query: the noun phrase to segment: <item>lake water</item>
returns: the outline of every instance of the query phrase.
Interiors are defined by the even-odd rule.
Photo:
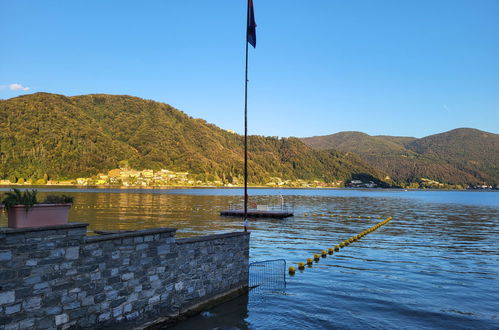
[[[333,246],[381,221],[375,218],[393,216],[391,222],[340,251],[291,276],[286,273],[286,288],[272,291],[254,290],[247,294],[176,325],[176,329],[212,329],[218,327],[249,329],[279,329],[288,328],[311,329],[388,329],[499,329],[499,192],[371,190],[343,190],[249,189],[251,202],[258,204],[280,204],[279,195],[283,195],[286,203],[294,205],[295,216],[284,220],[262,219],[251,221],[251,262],[284,258],[289,266],[304,261],[315,253]],[[242,189],[112,189],[38,188],[42,196],[50,192],[64,193],[76,196],[69,220],[76,222],[88,222],[90,231],[101,229],[141,229],[161,226],[178,228],[177,237],[241,230],[241,219],[219,217],[219,211],[242,200]],[[6,218],[2,216],[0,225],[6,225]]]

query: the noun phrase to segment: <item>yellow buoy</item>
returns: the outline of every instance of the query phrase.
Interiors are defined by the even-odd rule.
[[[305,264],[306,263],[300,262],[298,264],[298,269],[303,270],[305,267],[304,268]]]
[[[295,267],[294,266],[290,266],[289,269],[289,273],[290,275],[294,275],[295,273]]]
[[[349,246],[350,243],[347,241],[344,242],[345,246]]]
[[[312,258],[308,258],[307,261],[307,265],[311,266],[313,263],[313,259]]]
[[[327,251],[326,250],[322,250],[321,253],[321,255],[323,258],[327,256]]]
[[[320,255],[318,254],[314,254],[314,260],[317,261],[320,259]]]
[[[334,249],[337,253],[340,249],[339,245],[335,245]]]
[[[342,248],[346,247],[345,246],[345,245],[342,241],[340,244],[341,249]]]
[[[333,248],[329,248],[328,251],[328,252],[331,256],[334,252],[334,249]]]

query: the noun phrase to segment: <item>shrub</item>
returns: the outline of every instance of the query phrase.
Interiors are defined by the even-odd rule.
[[[46,197],[43,203],[52,204],[64,204],[68,203],[72,204],[74,200],[74,197],[65,195],[50,195]]]
[[[37,203],[37,190],[26,190],[22,192],[18,189],[14,188],[11,192],[7,192],[4,197],[2,202],[7,210],[8,209],[16,205],[25,205],[28,211],[33,205]]]

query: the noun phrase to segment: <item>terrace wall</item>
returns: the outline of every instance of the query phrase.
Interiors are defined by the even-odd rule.
[[[99,236],[86,236],[86,224],[72,223],[64,226],[18,229],[0,228],[0,325],[7,329],[21,329],[32,328],[43,329],[56,328],[63,329],[71,327],[88,328],[130,327],[154,323],[155,320],[175,317],[213,299],[247,287],[249,250],[249,233],[239,232],[175,240],[176,229],[162,228]]]

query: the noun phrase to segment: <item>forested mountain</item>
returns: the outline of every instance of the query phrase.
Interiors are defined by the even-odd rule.
[[[35,181],[40,178],[67,179],[92,175],[125,165],[137,169],[168,169],[176,171],[187,171],[202,178],[211,177],[226,182],[241,182],[243,170],[243,140],[241,136],[221,129],[201,119],[195,119],[166,104],[124,95],[87,95],[70,97],[45,93],[37,93],[0,101],[0,179]],[[277,138],[257,136],[250,136],[249,141],[249,168],[251,184],[267,183],[270,177],[289,179],[319,180],[326,182],[362,178],[383,184],[384,174],[368,165],[356,155],[330,150],[315,150],[296,138]]]
[[[481,184],[486,183],[492,185],[499,183],[499,135],[468,128],[461,128],[419,139],[408,137],[372,136],[358,132],[343,132],[335,134],[301,139],[306,144],[318,150],[324,150],[333,149],[357,154],[372,166],[381,171],[386,173],[398,183],[404,183],[417,182],[424,178],[450,184]]]
[[[420,139],[412,141],[406,144],[407,148],[429,159],[439,162],[446,162],[463,171],[472,175],[482,182],[494,183],[499,183],[499,135],[474,129],[463,128],[451,130],[451,131],[433,135]]]

